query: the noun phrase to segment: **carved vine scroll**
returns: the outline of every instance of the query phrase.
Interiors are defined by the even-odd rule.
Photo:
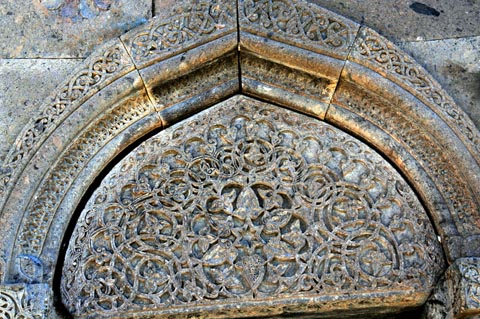
[[[110,315],[121,312],[148,310],[160,312],[194,305],[198,308],[238,302],[260,302],[272,297],[292,299],[299,297],[329,299],[328,295],[425,291],[427,296],[443,266],[442,253],[426,214],[410,187],[388,163],[363,143],[327,124],[302,115],[243,97],[235,97],[162,132],[144,142],[112,169],[88,202],[80,217],[69,244],[62,276],[63,302],[76,317]]]

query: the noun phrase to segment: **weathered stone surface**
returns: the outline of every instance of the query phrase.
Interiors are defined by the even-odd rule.
[[[359,25],[306,2],[266,0],[239,1],[241,31],[237,33],[236,1],[174,1],[154,1],[159,18],[131,32],[95,53],[34,113],[5,158],[0,155],[0,205],[5,202],[0,218],[2,240],[0,244],[0,282],[55,283],[53,271],[61,272],[58,261],[64,256],[60,249],[64,235],[71,233],[68,227],[97,183],[96,178],[103,175],[141,139],[196,113],[239,92],[325,120],[365,141],[398,169],[415,193],[408,188],[417,208],[419,198],[437,230],[449,262],[461,257],[480,255],[479,185],[480,181],[478,135],[465,115],[426,72],[388,41],[372,32],[358,34],[353,54],[347,57]],[[402,280],[408,288],[364,295],[351,294],[346,286],[331,288],[329,296],[308,296],[260,299],[271,269],[237,247],[236,259],[218,272],[211,270],[195,284],[200,285],[233,269],[235,275],[222,288],[256,296],[249,300],[239,298],[216,312],[203,312],[206,317],[247,315],[259,315],[310,312],[309,316],[331,318],[346,317],[355,307],[354,316],[389,318],[392,313],[423,304],[432,284],[410,284],[409,270]],[[270,213],[262,192],[270,187],[267,182],[251,183],[234,180],[233,192],[218,192],[210,203],[221,200],[225,212],[232,194],[233,229],[245,226],[258,209]],[[100,19],[124,0],[43,0],[40,5],[50,7],[50,12],[68,16],[67,26]],[[362,254],[355,255],[355,242],[346,229],[330,227],[325,217],[323,233],[314,240],[302,233],[313,244],[320,237],[334,240],[327,253],[334,256],[341,240],[348,242],[340,250],[349,252],[341,257],[348,261],[342,269],[366,286],[364,274],[372,271]],[[277,283],[286,287],[296,280],[284,275],[291,272],[295,263],[302,264],[305,251],[299,251],[294,262],[286,254],[289,234],[295,231],[294,222],[284,228],[279,245],[275,246],[267,228],[288,214],[288,206],[269,223],[267,217],[254,227],[264,227],[259,246],[275,248],[280,255],[273,264],[279,272],[287,268]],[[366,237],[375,239],[379,254],[389,257],[388,242],[376,239],[383,231],[373,232],[371,226],[384,222],[365,218],[362,209],[343,210],[347,217],[359,211],[354,230],[363,229]],[[422,258],[411,244],[421,237],[410,236],[403,249],[407,270],[420,268],[415,263]],[[361,166],[362,158],[341,152],[329,164],[347,170],[350,162]],[[316,284],[325,286],[339,278],[334,258]],[[103,269],[95,280],[104,282],[97,291],[104,294],[124,279],[101,277]],[[184,130],[191,133],[190,146],[198,142],[205,127],[192,124]],[[403,178],[380,169],[369,175],[351,171],[366,180],[373,174],[383,180]],[[176,317],[177,313],[147,306],[145,312],[133,313],[131,317],[152,316],[157,312]],[[416,3],[413,9],[439,19],[445,13]],[[424,58],[440,68],[435,59],[442,55],[452,59],[458,54],[467,54],[468,50],[459,50]],[[405,215],[378,203],[381,199],[375,198],[370,210]],[[140,233],[139,248],[165,238],[161,232],[155,239],[144,240],[147,234]],[[323,210],[340,216],[342,212],[329,198]],[[144,230],[148,225],[145,215],[127,222]],[[321,138],[321,146],[343,151],[342,145],[330,144],[332,136]],[[196,262],[207,263],[205,255],[220,241],[200,244],[207,249]],[[283,162],[270,171],[277,175],[295,171],[295,167],[282,168]],[[307,126],[303,133],[322,125],[308,117],[301,123]],[[238,110],[234,107],[217,114],[210,122],[219,120]],[[281,191],[290,186],[283,180],[276,190],[284,203],[288,197]],[[427,219],[423,214],[432,245],[440,249]],[[149,304],[150,292],[127,302]],[[270,122],[291,124],[296,115],[280,117]],[[192,299],[195,309],[188,316],[199,314],[205,304]],[[458,40],[431,42],[450,49]],[[240,244],[255,241],[256,232],[249,232]],[[344,197],[352,197],[356,189],[342,186]],[[464,318],[478,317],[477,311],[458,312]],[[242,154],[261,161],[263,143],[258,153]],[[424,267],[442,267],[441,256]],[[186,291],[191,286],[176,286],[175,297]],[[242,221],[238,210],[246,207],[251,208]],[[411,207],[411,201],[399,199],[400,208]],[[212,214],[210,204],[195,206]],[[412,228],[405,227],[390,233],[409,233]],[[293,214],[292,220],[309,220],[301,214]],[[434,268],[425,280],[433,282],[436,274]],[[315,223],[299,223],[301,232],[309,227]],[[126,281],[132,282],[131,267],[127,267]],[[262,107],[256,117],[262,117],[270,109]],[[257,181],[269,174],[255,171]],[[377,278],[375,282],[377,290],[386,282]],[[379,262],[381,271],[394,264]],[[138,251],[125,264],[138,261]],[[201,193],[213,185],[193,189]],[[183,148],[182,153],[194,152],[195,148]],[[296,204],[303,199],[299,195],[291,200]],[[398,187],[390,187],[391,193],[398,195]],[[36,68],[30,60],[24,60],[28,67]],[[234,125],[224,125],[227,131],[236,129]],[[184,278],[178,276],[169,283],[177,283]],[[191,296],[199,295],[198,289],[191,289]],[[468,288],[477,295],[476,284]],[[186,210],[182,216],[197,216]],[[106,296],[101,306],[113,300]],[[7,89],[10,96],[14,95],[13,86]],[[426,231],[421,224],[413,230]],[[141,273],[142,260],[135,265]],[[18,115],[20,126],[27,122]],[[407,49],[417,44],[403,43]],[[472,52],[473,69],[477,57]],[[214,289],[218,281],[204,289]],[[294,125],[281,132],[292,132]],[[172,208],[164,205],[162,213]],[[0,4],[1,12],[8,0]],[[132,212],[143,213],[133,206]],[[116,47],[118,55],[109,52]],[[464,81],[462,75],[453,81]],[[208,194],[197,201],[208,200]],[[11,19],[9,13],[0,18]],[[114,228],[111,236],[119,236]],[[227,250],[226,260],[233,254]],[[236,205],[244,200],[248,205]],[[431,72],[435,68],[425,64]],[[201,268],[196,273],[206,274]],[[39,0],[33,6],[39,8]]]
[[[64,119],[89,98],[106,86],[122,76],[130,72],[134,67],[129,56],[120,40],[116,39],[109,42],[102,46],[79,66],[69,78],[62,82],[59,86],[45,101],[41,106],[38,112],[35,112],[18,136],[14,144],[10,149],[0,169],[0,207],[2,207],[7,194],[12,185],[11,180],[19,173],[31,156],[48,136]]]
[[[132,31],[121,37],[133,59],[136,65],[141,68],[180,53],[197,46],[220,37],[237,31],[236,4],[235,0],[218,0],[212,1],[196,0],[191,2],[185,1],[180,1],[164,10],[160,11],[158,15],[148,23],[143,26]]]
[[[400,0],[388,2],[380,0],[350,0],[346,1],[330,0],[308,0],[309,2],[317,4],[372,28],[393,41],[419,41],[437,39],[466,37],[480,35],[480,31],[478,21],[480,21],[480,5],[477,1],[463,0],[447,1],[437,0],[424,0],[420,1]]]
[[[40,274],[40,281],[52,280],[54,263],[50,255],[58,256],[56,249],[43,251],[48,229],[54,233],[51,244],[60,242],[65,229],[51,229],[57,211],[68,191],[81,174],[85,174],[91,160],[99,163],[97,175],[111,157],[101,160],[97,155],[105,148],[109,148],[109,143],[116,138],[123,139],[125,145],[112,149],[112,158],[128,145],[128,136],[139,138],[136,132],[128,132],[129,128],[149,115],[155,112],[142,85],[138,72],[132,72],[91,98],[64,121],[64,125],[56,129],[44,142],[43,151],[35,154],[26,169],[34,169],[31,173],[19,178],[11,195],[4,208],[2,218],[18,214],[19,209],[24,212],[24,218],[19,222],[15,221],[4,228],[5,235],[17,231],[15,244],[2,243],[3,249],[13,256],[25,255],[38,258],[43,268]],[[10,275],[16,280],[31,281],[29,273],[37,273],[29,265],[16,262],[16,271]],[[55,219],[63,220],[66,224],[65,218],[73,213],[74,208],[69,212]],[[136,128],[137,133],[146,129],[151,129],[152,124],[143,123],[144,129]],[[155,113],[156,127],[161,127],[160,118]],[[84,180],[84,188],[92,180]],[[49,255],[47,259],[43,254]]]
[[[480,258],[461,258],[449,267],[443,277],[439,282],[432,295],[426,303],[425,314],[425,319],[442,319],[465,318],[478,318],[480,315]]]
[[[328,121],[361,135],[392,160],[407,175],[413,174],[418,178],[410,179],[429,208],[433,220],[443,237],[466,236],[480,233],[480,223],[477,193],[480,170],[474,160],[463,161],[468,153],[465,147],[445,124],[439,125],[438,115],[413,96],[406,94],[398,86],[382,77],[374,74],[369,75],[369,70],[348,62],[326,118]],[[469,256],[479,249],[475,246],[460,248],[455,245],[451,245],[445,240],[447,256],[452,261],[461,256]],[[443,151],[445,147],[459,150],[451,152],[448,157]],[[351,116],[340,110],[336,106],[351,112],[355,116]],[[463,255],[466,248],[471,249],[470,253]],[[421,178],[417,177],[424,175],[423,171],[428,175]],[[372,125],[377,129],[369,129]],[[470,168],[462,170],[463,166]],[[414,159],[412,164],[410,156]]]
[[[7,59],[0,59],[0,142],[0,163],[3,161],[10,147],[11,147],[20,131],[30,118],[38,109],[42,102],[71,71],[82,62],[82,60],[70,59],[51,59],[33,60],[25,59],[19,60]]]
[[[85,58],[99,45],[122,34],[136,26],[146,22],[150,18],[152,13],[151,9],[152,4],[150,0],[138,0],[134,1],[122,0],[80,0],[76,1],[64,0],[38,0],[27,3],[11,0],[7,0],[0,3],[0,31],[0,58],[65,58],[76,57]]]
[[[240,38],[240,66],[242,91],[253,96],[285,106],[314,116],[323,119],[327,110],[344,64],[344,61],[286,44],[243,32]]]
[[[318,6],[312,5],[305,1],[298,0],[290,1],[268,0],[239,0],[239,15],[240,31],[250,33],[290,44],[316,52],[337,58],[346,58],[349,52],[350,47],[354,40],[359,26],[354,22]]]
[[[397,43],[397,45],[406,52],[410,54],[415,60],[424,66],[442,85],[452,96],[458,104],[468,114],[475,124],[478,129],[480,129],[480,36],[475,37],[458,39],[450,39],[434,41],[408,42]]]
[[[134,312],[148,312],[166,315],[209,312],[209,316],[253,315],[328,310],[338,305],[339,293],[350,309],[359,310],[380,298],[388,305],[393,301],[399,307],[415,307],[424,301],[443,267],[442,252],[426,214],[410,187],[390,165],[363,143],[325,123],[242,96],[236,96],[186,121],[169,128],[144,142],[110,171],[88,202],[80,217],[69,244],[62,276],[63,302],[76,317],[113,317]],[[258,307],[266,308],[258,313]]]
[[[480,165],[480,133],[471,120],[455,103],[452,99],[430,75],[418,64],[413,61],[413,59],[400,50],[392,43],[381,36],[373,30],[366,28],[362,28],[356,40],[351,54],[349,58],[350,60],[360,64],[366,66],[399,85],[428,105],[454,130],[457,135],[468,148],[470,153]]]
[[[50,318],[51,311],[52,297],[51,289],[47,284],[27,285],[16,284],[18,285],[0,285],[0,318],[11,319],[39,319]]]

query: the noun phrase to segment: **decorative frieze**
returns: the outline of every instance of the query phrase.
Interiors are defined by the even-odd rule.
[[[3,203],[8,187],[12,186],[9,182],[23,166],[31,155],[48,136],[65,118],[88,98],[108,84],[133,69],[133,65],[121,43],[117,40],[91,56],[85,62],[68,80],[59,87],[56,91],[43,105],[39,112],[35,114],[19,135],[0,168],[0,209]]]
[[[412,93],[426,103],[433,106],[437,112],[449,125],[466,144],[474,157],[480,164],[480,133],[473,123],[452,99],[426,71],[410,57],[390,42],[372,30],[367,28],[363,28],[352,50],[351,59],[356,62],[369,67],[387,77]]]
[[[20,252],[24,254],[41,255],[46,233],[63,198],[75,179],[85,166],[99,150],[112,139],[135,122],[152,113],[153,109],[146,96],[138,96],[125,101],[90,125],[65,151],[49,171],[39,187],[38,194],[32,201],[27,212],[16,243]],[[20,274],[32,272],[32,267],[25,267],[19,264]]]

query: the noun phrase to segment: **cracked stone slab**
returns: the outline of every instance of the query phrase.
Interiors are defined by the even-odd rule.
[[[0,3],[0,53],[0,57],[6,58],[85,57],[89,55],[96,46],[122,34],[127,31],[147,21],[152,16],[152,4],[150,0],[138,0],[134,1],[122,0],[82,0],[78,1],[58,0],[37,0],[26,3],[22,1],[7,0]]]
[[[412,0],[387,1],[373,0],[368,1],[362,0],[308,0],[311,2],[350,18],[371,28],[393,41],[412,41],[472,36],[480,35],[479,23],[480,19],[480,2],[469,0],[443,1],[433,0],[419,0],[416,5]]]
[[[480,129],[480,36],[468,38],[440,40],[436,41],[408,42],[397,43],[397,45],[412,56],[430,72],[434,75],[443,87],[449,92],[459,105],[470,117],[473,121],[476,127]]]
[[[78,59],[21,59],[15,60],[5,59],[0,61],[0,139],[2,142],[0,145],[0,159],[3,159],[12,144],[20,131],[43,101],[59,83],[63,79],[77,66],[84,60]]]

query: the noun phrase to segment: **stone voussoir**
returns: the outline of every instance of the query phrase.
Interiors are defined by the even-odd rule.
[[[468,149],[470,153],[480,166],[480,133],[469,117],[440,86],[437,81],[432,78],[423,67],[389,41],[374,31],[366,27],[362,27],[356,40],[348,60],[350,60],[365,66],[369,68],[396,83],[415,96],[427,105],[443,119],[458,136]]]
[[[2,207],[15,180],[20,172],[31,157],[38,149],[51,132],[71,113],[92,96],[106,86],[134,69],[134,65],[120,40],[115,39],[97,49],[85,62],[74,71],[72,76],[63,83],[47,98],[37,114],[35,114],[21,132],[6,157],[0,169],[0,208]]]

